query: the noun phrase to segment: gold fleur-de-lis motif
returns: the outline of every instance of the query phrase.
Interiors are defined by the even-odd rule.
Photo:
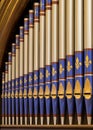
[[[37,12],[39,11],[35,10],[35,16],[39,13]]]
[[[25,84],[27,81],[26,77],[24,80]]]
[[[61,75],[64,70],[63,66],[62,65],[61,63],[60,66],[59,71]]]
[[[55,69],[53,67],[52,69],[52,74],[53,76],[57,73]]]
[[[68,61],[67,66],[67,70],[69,73],[72,68],[73,68],[71,64],[70,65],[70,61]]]
[[[14,87],[14,82],[12,82],[12,87]]]
[[[22,85],[22,80],[20,80],[20,84]]]
[[[34,78],[34,80],[37,80],[37,77],[35,73]]]
[[[40,78],[41,80],[44,76],[40,71]]]
[[[29,77],[29,81],[31,82],[32,81],[32,77]]]
[[[18,81],[16,81],[16,85],[18,85]]]
[[[47,79],[49,75],[50,77],[50,72],[49,74],[48,70],[46,70],[46,75]]]
[[[76,59],[75,66],[77,70],[79,69],[82,64],[79,60],[78,57]]]
[[[41,9],[43,5],[44,5],[41,1],[40,5]]]
[[[84,62],[87,69],[91,63],[92,65],[92,63],[91,59],[90,61],[88,55],[86,55],[85,62]]]

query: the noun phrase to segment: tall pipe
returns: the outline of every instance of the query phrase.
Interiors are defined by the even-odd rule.
[[[11,89],[11,84],[12,70],[12,53],[10,51],[8,54],[8,124],[11,125],[11,107],[12,109],[11,104],[11,91],[12,87]]]
[[[74,94],[76,103],[76,107],[77,115],[78,123],[80,126],[81,122],[81,119],[83,107],[83,94],[82,96],[83,90],[83,0],[76,0],[75,3],[75,85]]]
[[[83,92],[84,94],[86,107],[87,119],[88,124],[91,124],[93,109],[93,95],[92,97],[93,91],[93,62],[92,64],[93,56],[93,0],[85,0],[84,3],[84,90]]]
[[[50,121],[51,107],[51,99],[50,95],[51,89],[51,61],[52,55],[51,51],[52,41],[52,34],[51,36],[52,30],[52,0],[46,0],[46,26],[45,24],[46,28],[45,26],[46,36],[45,35],[46,39],[45,44],[46,42],[45,49],[46,47],[45,52],[45,99],[46,111],[47,125],[49,125]]]
[[[16,54],[16,46],[14,42],[12,45],[12,92],[11,96],[12,100],[12,125],[14,125],[15,120],[14,116],[15,118],[15,72],[16,68],[15,64],[16,62],[15,58]]]
[[[58,24],[59,20],[58,22],[59,17],[57,16],[59,16],[58,13],[58,6],[59,0],[52,0],[52,88],[51,92],[52,100],[53,116],[54,125],[56,125],[57,121],[58,107],[58,99],[57,95],[58,91],[58,43],[59,45],[58,36]]]
[[[24,75],[24,64],[23,66],[24,60],[24,56],[23,58],[24,52],[24,27],[22,26],[21,25],[19,29],[20,33],[19,31],[20,37],[20,48],[19,52],[20,50],[19,54],[20,52],[19,58],[20,56],[20,60],[19,63],[20,61],[19,66],[19,81],[20,79],[19,84],[19,99],[20,113],[20,125],[24,124],[23,123],[23,91],[24,81],[23,83],[24,79],[23,81]]]
[[[75,23],[74,19],[74,15],[75,9],[74,11],[75,1],[73,0],[67,0],[66,3],[66,90],[67,104],[68,108],[69,122],[70,126],[72,123],[72,121],[74,109],[74,98],[73,94],[74,90],[74,50],[75,38],[75,34],[74,36],[75,32],[74,30],[75,26],[74,28]]]
[[[35,125],[37,125],[38,121],[39,107],[39,101],[38,97],[39,87],[39,3],[34,3],[34,93],[33,91],[34,99],[34,109],[35,121]]]
[[[58,92],[59,100],[60,110],[61,122],[62,126],[64,124],[65,110],[66,106],[66,102],[65,98],[66,99],[65,95],[66,83],[66,66],[65,68],[66,64],[66,23],[65,25],[66,19],[66,15],[65,17],[66,13],[66,1],[64,0],[60,0],[59,3],[59,87]]]
[[[26,18],[24,20],[24,95],[23,93],[24,99],[24,113],[25,121],[25,125],[27,125],[27,121],[28,107],[28,95],[27,97],[28,89],[28,49],[29,45],[28,47],[29,43],[29,20],[30,19]]]
[[[39,70],[39,99],[40,107],[40,111],[41,125],[43,125],[43,119],[45,110],[44,112],[45,103],[44,105],[45,101],[44,103],[44,97],[45,83],[45,0],[40,0],[40,53],[39,51],[40,56],[40,60],[39,67],[40,67]]]
[[[29,10],[29,89],[28,93],[29,103],[29,108],[30,122],[30,126],[32,124],[32,120],[33,110],[33,96],[32,95],[34,87],[33,84],[33,76],[34,62],[34,54],[33,56],[34,52],[34,11],[33,10]]]

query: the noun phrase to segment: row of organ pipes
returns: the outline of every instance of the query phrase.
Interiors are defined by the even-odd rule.
[[[29,10],[29,18],[24,18],[24,27],[22,26],[19,27],[19,34],[15,36],[15,43],[12,43],[12,51],[8,53],[8,62],[5,62],[5,72],[2,72],[2,125],[11,125],[18,124],[22,125],[24,120],[25,125],[29,124],[32,125],[34,120],[34,125],[38,125],[38,121],[40,118],[40,124],[43,125],[44,123],[44,115],[46,118],[46,124],[49,125],[50,123],[50,115],[53,114],[53,124],[56,125],[57,123],[58,114],[59,112],[61,125],[64,125],[66,104],[67,105],[69,124],[72,125],[73,123],[74,106],[76,103],[76,109],[78,125],[80,125],[82,121],[83,103],[85,101],[85,105],[88,125],[90,125],[92,121],[93,113],[93,51],[93,0],[40,0],[40,3],[36,2],[34,4],[34,10]],[[29,117],[29,123],[27,122]]]

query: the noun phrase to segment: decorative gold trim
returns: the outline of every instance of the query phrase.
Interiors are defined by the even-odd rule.
[[[11,95],[9,91],[8,94],[8,98],[11,98]]]
[[[69,99],[71,99],[73,95],[72,86],[70,82],[68,82],[66,90],[66,97]]]
[[[42,87],[40,86],[39,93],[39,97],[41,100],[44,96],[44,92]]]
[[[19,96],[18,91],[16,91],[15,94],[15,98],[18,98]]]
[[[82,94],[82,91],[81,86],[79,80],[77,80],[75,85],[74,94],[74,95],[76,99],[80,99]]]
[[[19,98],[23,98],[22,90],[20,90],[19,94]]]
[[[6,96],[3,94],[2,93],[1,98],[4,98]]]
[[[65,98],[64,97],[64,88],[62,84],[62,83],[59,84],[58,97],[61,99]]]
[[[56,86],[54,84],[52,85],[51,96],[54,100],[57,96],[56,94],[58,93],[56,93],[57,89],[56,91]]]
[[[79,69],[82,64],[79,60],[78,56],[76,59],[75,66],[77,70]]]
[[[92,89],[91,84],[89,79],[87,78],[85,81],[84,89],[83,90],[83,94],[85,98],[86,99],[90,99],[92,96]]]
[[[5,98],[7,98],[7,96],[8,96],[6,92],[5,93]]]
[[[50,90],[48,86],[46,86],[45,90],[45,94],[44,94],[46,99],[50,98]]]
[[[12,92],[11,97],[12,98],[14,98],[15,97],[14,92]]]
[[[38,92],[36,88],[34,88],[33,96],[35,99],[38,98]]]
[[[32,98],[33,96],[31,88],[28,93],[28,98]]]
[[[27,98],[27,90],[25,88],[23,96],[25,98]]]

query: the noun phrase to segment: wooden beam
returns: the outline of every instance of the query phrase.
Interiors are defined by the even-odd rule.
[[[1,63],[3,58],[4,52],[5,51],[8,39],[12,30],[15,25],[15,24],[21,15],[27,4],[28,4],[29,0],[8,0],[7,4],[4,4],[2,10],[3,10],[3,14],[1,10],[0,19],[0,66],[1,68]]]

